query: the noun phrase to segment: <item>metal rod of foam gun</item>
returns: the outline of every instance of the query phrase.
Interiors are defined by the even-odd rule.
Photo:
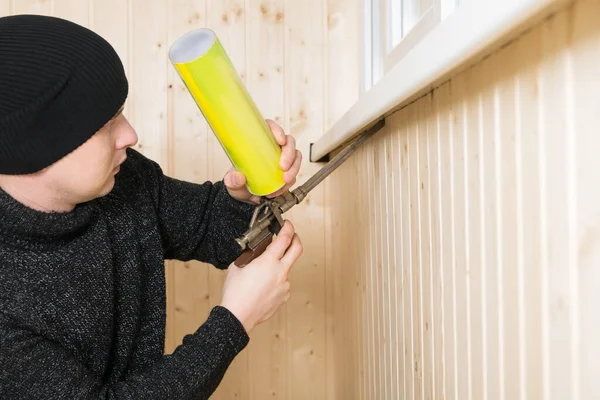
[[[355,150],[365,141],[381,129],[385,125],[385,120],[381,119],[374,125],[363,133],[353,142],[345,148],[339,153],[322,168],[317,172],[302,185],[295,190],[303,194],[302,201],[306,195],[342,164],[346,161]]]
[[[353,142],[345,148],[303,184],[291,192],[283,194],[272,200],[269,200],[257,208],[249,229],[244,235],[236,240],[244,252],[236,262],[239,267],[245,265],[253,259],[259,256],[266,248],[271,239],[273,232],[270,231],[274,221],[278,224],[280,229],[283,222],[281,215],[304,200],[311,191],[328,176],[348,159],[350,156],[360,145],[377,132],[384,126],[385,122],[383,119],[364,132]],[[258,214],[263,209],[265,213],[261,218]]]

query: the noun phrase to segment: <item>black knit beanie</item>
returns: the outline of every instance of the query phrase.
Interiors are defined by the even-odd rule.
[[[93,31],[64,19],[38,15],[16,15],[0,18],[0,174],[28,174],[42,170],[71,152],[85,142],[114,116],[125,101],[128,93],[128,84],[122,63],[112,46]]]

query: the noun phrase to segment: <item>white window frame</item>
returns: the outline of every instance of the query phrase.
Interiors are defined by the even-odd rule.
[[[380,49],[386,46],[381,40],[373,40],[380,34],[381,24],[374,24],[375,16],[381,15],[378,6],[389,0],[363,0],[361,57],[360,97],[311,147],[309,159],[313,162],[325,159],[328,154],[403,106],[467,66],[517,37],[544,18],[569,4],[572,0],[444,0],[438,2],[440,11],[438,22],[424,30],[416,28],[414,37],[383,55]]]
[[[395,33],[392,27],[400,25],[401,31],[404,23],[403,11],[410,0],[363,0],[363,13],[362,28],[363,38],[362,49],[361,94],[369,90],[421,40],[447,17],[456,7],[459,0],[433,0],[431,5],[405,35],[393,45]]]

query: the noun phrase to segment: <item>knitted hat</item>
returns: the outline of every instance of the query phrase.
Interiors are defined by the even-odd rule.
[[[16,15],[0,18],[0,174],[25,174],[37,172],[52,164],[71,152],[85,142],[107,123],[118,111],[125,101],[128,93],[128,84],[122,63],[112,46],[93,31],[64,19],[38,15]]]

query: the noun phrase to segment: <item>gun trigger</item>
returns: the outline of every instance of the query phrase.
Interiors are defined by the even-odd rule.
[[[273,202],[269,202],[269,208],[270,208],[275,218],[270,225],[270,229],[274,234],[278,234],[284,224],[284,220],[282,216],[278,206]]]

